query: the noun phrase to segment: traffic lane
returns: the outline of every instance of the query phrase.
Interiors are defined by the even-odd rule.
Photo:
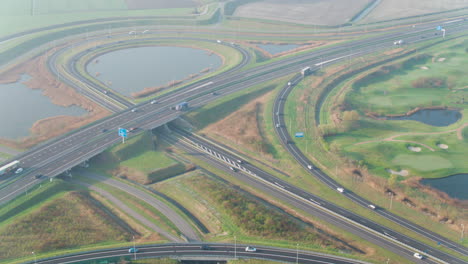
[[[101,176],[91,172],[85,172],[81,174],[94,179],[119,189],[147,203],[152,206],[157,210],[167,217],[171,222],[175,224],[180,231],[191,241],[201,241],[197,233],[188,222],[184,219],[172,209],[163,202],[151,195],[145,192],[125,183],[118,181],[114,179]]]
[[[338,217],[334,216],[329,213],[319,209],[312,203],[303,199],[292,197],[286,194],[271,183],[267,184],[244,174],[240,172],[233,172],[227,168],[227,165],[218,160],[214,160],[211,156],[205,154],[203,155],[198,155],[197,158],[201,159],[213,166],[227,173],[232,175],[241,180],[248,185],[263,191],[289,204],[321,219],[361,237],[366,240],[377,245],[390,250],[407,258],[412,259],[413,252],[399,245],[385,239],[369,230],[362,229]],[[184,143],[171,141],[177,146],[189,152],[193,151],[191,147],[185,146]],[[427,263],[437,263],[432,260],[426,259]]]
[[[413,230],[427,237],[436,241],[442,241],[451,248],[461,253],[466,255],[466,249],[443,237],[418,226],[401,218],[388,213],[382,209],[377,209],[375,212],[411,230]],[[307,166],[312,164],[298,148],[295,144],[286,144],[284,145],[300,164],[307,170],[308,170]],[[310,172],[331,188],[336,190],[340,185],[330,177],[317,168],[315,166]],[[343,194],[356,203],[364,207],[368,208],[371,202],[366,200],[350,191],[346,190]],[[283,142],[293,142],[287,130],[283,125],[275,128]],[[287,96],[290,90],[290,87],[285,87],[282,94],[276,98]],[[277,105],[282,105],[274,109],[279,112],[285,108],[281,101],[276,100]],[[428,248],[425,252],[433,252],[432,248]],[[400,238],[404,241],[408,241],[408,238],[402,237]],[[392,215],[392,218],[387,216]],[[276,117],[279,119],[282,117]]]
[[[338,213],[347,218],[366,227],[381,233],[389,238],[402,242],[418,249],[422,252],[433,254],[440,257],[440,254],[429,247],[410,238],[400,234],[390,229],[372,221],[366,219],[352,212],[328,202],[301,189],[291,185],[288,183],[266,173],[247,163],[243,163],[242,166],[254,173],[258,177],[285,190],[292,192],[308,201]],[[190,136],[190,140],[194,141],[198,144],[205,143],[204,145],[210,148],[215,152],[232,161],[239,159],[239,158],[209,144],[193,136]],[[454,264],[459,259],[453,258]]]

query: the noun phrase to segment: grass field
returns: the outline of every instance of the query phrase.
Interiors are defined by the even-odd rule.
[[[276,20],[300,24],[331,25],[336,25],[346,23],[367,4],[368,0],[356,0],[351,2],[346,0],[314,1],[308,1],[292,0],[285,2],[270,0],[266,0],[262,1],[257,1],[238,6],[233,16],[261,19]]]
[[[120,221],[115,221],[117,217],[111,214],[97,201],[90,197],[86,191],[78,191],[71,185],[56,179],[53,183],[47,183],[14,201],[4,206],[0,210],[0,256],[2,256],[2,262],[8,259],[23,257],[31,257],[31,250],[40,255],[52,251],[102,245],[126,241],[131,237],[131,230]]]
[[[444,11],[468,7],[468,2],[464,1],[454,0],[427,0],[423,1],[417,0],[382,0],[380,4],[361,21],[361,23],[373,22],[387,20],[405,17],[423,15],[431,13]]]
[[[348,110],[353,109],[359,111],[361,117],[354,129],[327,138],[328,143],[335,145],[354,160],[358,161],[362,160],[371,172],[388,178],[390,174],[386,170],[387,168],[395,170],[405,169],[410,171],[410,175],[424,177],[442,177],[466,171],[468,167],[459,157],[466,156],[466,141],[463,137],[463,133],[457,134],[456,130],[461,127],[468,121],[466,104],[462,103],[468,95],[467,87],[468,79],[463,67],[468,61],[466,54],[468,43],[460,41],[456,43],[444,44],[433,49],[426,54],[391,65],[383,67],[353,82],[351,92],[347,93],[343,104]],[[415,121],[408,121],[378,120],[365,117],[365,114],[374,113],[378,115],[395,114],[403,114],[417,107],[432,107],[443,106],[461,109],[462,117],[459,121],[446,127],[436,127]],[[408,150],[408,144],[423,148],[419,153]],[[437,146],[439,143],[449,145],[448,149],[444,150]]]
[[[2,17],[2,22],[0,26],[0,36],[3,36],[16,33],[34,28],[83,20],[87,20],[103,18],[116,17],[151,16],[186,16],[192,14],[194,10],[194,7],[182,8],[168,8],[132,10],[128,10],[125,0],[85,0],[81,1],[67,0],[6,0],[0,2],[0,14]]]

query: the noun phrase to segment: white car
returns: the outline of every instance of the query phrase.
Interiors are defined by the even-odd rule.
[[[309,170],[312,170],[313,168],[313,166],[311,165],[309,165],[307,166]]]
[[[372,204],[370,204],[367,206],[373,210],[377,209],[376,208],[376,206]]]
[[[220,40],[215,41],[218,43],[219,43],[223,42]]]
[[[257,250],[257,249],[253,247],[247,246],[245,249],[246,252],[256,252]]]
[[[416,252],[416,253],[413,254],[414,257],[421,260],[422,258],[423,260],[423,255],[420,254]]]
[[[339,187],[335,189],[337,189],[337,192],[338,190],[341,194],[342,193],[344,192],[344,188]]]
[[[138,109],[134,108],[130,111],[133,112],[137,112],[137,110]]]
[[[154,104],[158,103],[157,102],[156,100],[153,100],[149,103]]]
[[[23,172],[23,168],[18,168],[15,172],[15,174],[19,174],[19,173]]]

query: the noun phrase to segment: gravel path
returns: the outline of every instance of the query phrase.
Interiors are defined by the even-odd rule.
[[[182,233],[186,237],[188,241],[200,241],[197,233],[191,225],[177,213],[171,208],[163,202],[157,199],[150,194],[145,191],[139,189],[114,179],[105,177],[91,172],[82,172],[81,174],[87,177],[89,177],[119,189],[128,193],[144,201],[159,211],[169,219]]]

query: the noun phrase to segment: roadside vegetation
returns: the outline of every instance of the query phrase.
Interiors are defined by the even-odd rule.
[[[80,190],[68,183],[58,180],[47,183],[38,188],[29,192],[26,196],[22,196],[6,205],[0,209],[0,254],[5,264],[13,259],[23,257],[30,258],[32,250],[39,256],[49,252],[82,248],[98,247],[109,244],[131,240],[132,229],[116,216],[108,211],[101,203],[96,200],[86,191]]]
[[[294,89],[288,101],[286,114],[290,113],[293,121],[290,132],[303,131],[307,135],[300,139],[295,139],[295,143],[314,161],[345,186],[385,208],[389,208],[391,195],[394,195],[392,211],[456,241],[459,241],[459,221],[464,218],[463,213],[458,208],[465,205],[418,183],[418,177],[413,176],[434,177],[437,173],[439,177],[466,170],[466,162],[462,161],[466,154],[466,140],[458,138],[457,131],[463,134],[462,126],[466,121],[465,106],[462,102],[466,92],[463,85],[465,76],[460,75],[463,68],[466,49],[461,42],[452,41],[384,66],[378,66],[346,78],[339,77],[352,69],[362,67],[359,63],[347,66],[348,71],[335,66],[308,80]],[[413,108],[438,106],[461,109],[462,117],[459,121],[448,127],[435,127],[414,121],[379,120],[368,116],[370,107],[376,112],[381,111],[378,116],[388,113],[406,113]],[[321,102],[320,96],[331,82],[334,89],[330,91],[327,98]],[[410,177],[389,173],[386,168],[399,172],[404,169],[410,171]],[[424,143],[435,151],[424,148],[421,152],[410,151],[408,147],[420,147]],[[383,140],[397,134],[395,142]],[[445,76],[446,82],[439,82],[438,76]],[[320,108],[320,117],[315,117],[316,108]],[[449,149],[442,149],[439,144],[446,144]],[[364,58],[367,64],[371,62],[372,58]],[[316,120],[320,120],[320,127],[316,128]],[[357,144],[369,140],[369,144]],[[391,99],[394,103],[386,104]],[[426,86],[420,88],[421,82]]]
[[[145,132],[127,140],[124,144],[119,144],[94,158],[91,163],[99,172],[130,180],[142,184],[148,184],[166,179],[194,169],[194,165],[190,164],[183,164],[167,155],[165,151],[166,146],[159,142],[156,136],[150,132]]]
[[[220,180],[214,176],[209,176],[205,173],[196,172],[158,183],[153,187],[181,203],[195,214],[200,215],[203,222],[214,233],[210,233],[208,239],[218,241],[232,240],[233,236],[237,236],[238,241],[256,241],[260,239],[272,243],[289,243],[295,241],[302,244],[307,244],[308,248],[321,249],[327,251],[342,251],[350,253],[357,250],[345,242],[330,235],[326,231],[292,217],[285,212],[261,199],[256,198],[235,186]]]

